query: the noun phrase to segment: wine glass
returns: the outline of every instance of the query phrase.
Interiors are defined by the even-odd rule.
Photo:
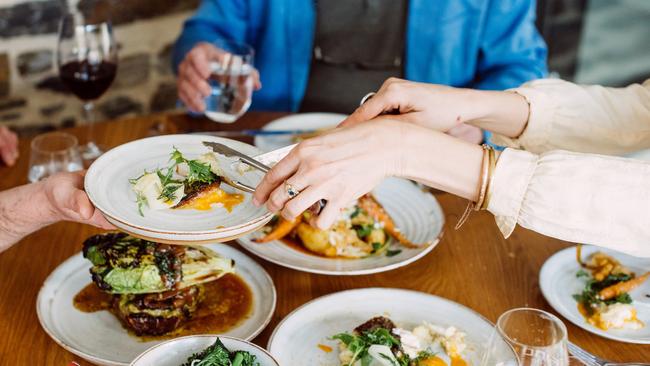
[[[542,310],[527,308],[516,308],[503,313],[499,318],[482,359],[481,366],[572,366],[581,364],[570,358],[567,349],[567,329],[561,320],[555,316]]]
[[[62,132],[51,132],[37,136],[32,140],[31,145],[28,178],[32,183],[46,178],[51,175],[61,172],[69,172],[78,171],[83,169],[83,163],[78,151],[78,146],[77,138],[70,134]]]
[[[208,82],[211,87],[211,93],[204,99],[206,107],[205,115],[213,121],[225,123],[233,123],[243,114],[247,111],[251,103],[253,88],[253,58],[254,52],[251,46],[244,43],[223,40],[213,41],[214,52],[209,53],[209,62],[211,73]]]
[[[85,118],[88,124],[88,142],[80,148],[83,159],[87,161],[92,161],[103,153],[102,149],[95,143],[93,133],[94,113],[94,101],[100,97],[109,87],[114,80],[117,70],[117,46],[113,34],[112,27],[109,21],[93,23],[87,21],[81,14],[75,13],[65,14],[61,21],[59,30],[58,43],[57,63],[61,80],[70,90],[74,94],[84,102],[83,107]]]

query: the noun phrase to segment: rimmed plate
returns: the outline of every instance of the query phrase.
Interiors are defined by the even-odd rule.
[[[255,207],[252,203],[250,194],[237,191],[229,186],[222,185],[225,191],[244,193],[245,200],[230,212],[220,206],[207,211],[189,210],[150,210],[145,208],[144,216],[139,215],[135,194],[132,190],[128,179],[139,177],[145,170],[167,167],[173,146],[177,148],[188,158],[195,158],[211,150],[202,145],[202,141],[210,141],[222,143],[249,155],[258,155],[259,150],[247,144],[233,140],[204,135],[167,135],[138,140],[117,147],[109,151],[96,160],[89,169],[85,179],[85,189],[90,199],[111,223],[122,230],[145,239],[168,243],[192,243],[226,241],[253,231],[268,222],[272,216],[264,207]],[[232,159],[217,155],[218,160],[227,175],[255,187],[262,178],[262,173],[252,170],[242,174],[232,168]]]
[[[382,182],[373,192],[374,196],[384,207],[404,234],[414,243],[429,243],[417,249],[410,249],[394,244],[394,248],[402,249],[400,253],[391,257],[383,255],[357,259],[349,259],[327,258],[295,249],[280,241],[259,244],[252,241],[257,234],[252,234],[239,238],[238,242],[246,249],[252,253],[273,263],[297,270],[314,273],[332,275],[359,275],[383,272],[407,265],[426,255],[436,246],[442,236],[444,224],[444,215],[441,207],[433,195],[424,191],[410,181],[396,178],[389,178]]]
[[[178,366],[186,362],[189,357],[204,350],[215,342],[217,337],[229,351],[245,351],[254,355],[261,366],[280,366],[280,364],[264,349],[250,342],[240,339],[224,336],[202,335],[181,337],[161,343],[149,349],[135,359],[130,366]]]
[[[44,283],[37,298],[36,309],[40,324],[47,334],[63,348],[93,363],[101,365],[126,366],[137,356],[162,341],[143,341],[129,334],[122,326],[117,318],[107,311],[88,313],[81,312],[73,306],[73,298],[83,288],[91,282],[89,273],[90,263],[78,253],[59,265],[50,275]],[[266,271],[254,261],[239,251],[225,244],[210,244],[209,247],[225,257],[232,258],[236,264],[236,272],[249,286],[253,295],[253,307],[249,317],[240,324],[222,335],[249,340],[261,332],[268,324],[275,310],[276,302],[276,291],[272,280]]]
[[[348,115],[335,113],[299,113],[277,119],[269,123],[262,128],[264,130],[313,130],[333,128],[345,119]],[[268,152],[295,143],[292,135],[257,135],[254,140],[255,146],[265,152]]]
[[[542,293],[545,298],[554,309],[564,317],[576,325],[590,332],[606,338],[623,342],[641,344],[650,344],[650,299],[645,297],[650,294],[650,282],[647,281],[641,286],[630,293],[633,299],[639,320],[645,323],[645,327],[638,330],[603,330],[588,323],[578,310],[576,300],[571,296],[582,292],[586,281],[575,274],[581,269],[576,260],[576,247],[570,247],[556,253],[548,259],[541,268],[539,281]],[[637,274],[642,274],[650,269],[650,259],[634,257],[608,249],[591,246],[583,246],[582,251],[583,259],[598,250],[614,257]]]
[[[268,346],[269,352],[284,366],[319,365],[340,365],[338,358],[338,343],[330,339],[332,335],[343,332],[349,332],[360,324],[375,316],[387,316],[395,322],[397,326],[411,328],[426,322],[448,327],[453,326],[466,333],[467,352],[463,355],[469,365],[478,365],[494,329],[492,324],[478,313],[462,305],[443,298],[425,293],[407,290],[386,288],[369,288],[338,292],[318,298],[296,309],[281,321],[272,334]],[[333,352],[324,352],[317,345],[324,345],[332,348]],[[504,352],[511,352],[503,342]]]

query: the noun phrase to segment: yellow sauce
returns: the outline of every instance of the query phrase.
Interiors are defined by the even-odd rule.
[[[325,352],[329,353],[333,351],[333,348],[329,346],[321,344],[317,344],[318,348]]]
[[[194,198],[190,204],[182,208],[190,208],[203,211],[211,209],[212,204],[220,203],[228,212],[232,211],[233,207],[243,202],[244,198],[243,194],[228,193],[221,189],[217,189],[200,197]]]
[[[467,364],[462,358],[458,357],[452,357],[451,360],[451,365],[447,365],[445,361],[440,358],[436,356],[433,356],[428,358],[424,360],[419,361],[419,366],[467,366]]]

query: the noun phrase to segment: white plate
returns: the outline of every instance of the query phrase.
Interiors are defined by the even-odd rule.
[[[288,116],[277,119],[269,123],[262,128],[264,130],[305,130],[333,128],[345,119],[348,115],[335,113],[303,113]],[[294,143],[293,136],[289,135],[274,136],[272,135],[257,135],[254,140],[255,146],[265,152],[268,152]]]
[[[93,363],[101,365],[127,365],[137,356],[160,341],[144,342],[130,335],[122,326],[117,318],[108,311],[85,313],[78,310],[73,306],[73,298],[83,288],[91,282],[89,270],[92,264],[78,253],[61,264],[52,272],[43,285],[39,293],[36,304],[37,314],[41,325],[48,335],[63,348]],[[230,246],[222,244],[210,244],[207,246],[225,257],[232,258],[236,264],[236,272],[249,286],[253,295],[253,307],[249,317],[236,327],[223,334],[225,335],[250,340],[262,331],[269,322],[274,312],[276,303],[276,291],[272,280],[263,268],[250,258]]]
[[[540,285],[543,295],[553,308],[564,317],[576,325],[592,333],[611,339],[624,342],[642,344],[650,344],[650,299],[645,297],[650,291],[650,282],[646,281],[643,285],[629,293],[634,300],[634,305],[637,309],[639,319],[647,325],[639,330],[611,330],[605,331],[589,324],[577,309],[577,304],[571,295],[581,293],[584,287],[585,279],[576,277],[576,273],[581,269],[576,260],[576,250],[574,246],[557,252],[544,263],[540,272]],[[590,246],[583,246],[582,253],[584,259],[596,251],[601,251],[614,257],[637,274],[641,274],[650,269],[650,259],[637,258],[607,249]]]
[[[178,366],[186,362],[189,357],[204,350],[214,343],[218,337],[229,351],[246,351],[254,355],[261,366],[280,366],[280,364],[264,349],[250,342],[235,338],[222,336],[204,335],[182,337],[167,341],[152,347],[139,356],[132,362],[130,366]]]
[[[384,207],[408,239],[415,243],[430,243],[417,249],[410,249],[395,244],[392,248],[401,249],[401,253],[391,257],[383,255],[357,259],[346,259],[328,258],[309,254],[292,248],[280,241],[275,241],[262,244],[256,243],[251,240],[260,234],[252,234],[239,238],[238,242],[246,249],[256,255],[269,261],[289,268],[312,273],[335,275],[359,275],[383,272],[404,266],[413,262],[424,256],[434,248],[441,238],[444,225],[444,214],[436,199],[430,193],[426,193],[410,181],[396,178],[389,178],[382,182],[373,192],[374,196]]]
[[[128,179],[138,177],[146,170],[167,167],[173,147],[178,148],[187,158],[195,158],[211,150],[202,145],[202,141],[211,141],[223,143],[248,155],[258,155],[259,150],[249,145],[234,140],[202,135],[168,135],[143,139],[124,144],[109,151],[96,160],[89,169],[85,179],[85,189],[94,205],[104,214],[109,221],[122,230],[142,238],[161,242],[184,243],[230,240],[263,226],[273,216],[263,207],[255,207],[252,203],[250,193],[244,193],[245,199],[230,212],[218,206],[207,211],[191,210],[152,210],[145,208],[143,217],[138,212],[135,196]],[[230,167],[233,160],[217,155],[219,161],[226,174],[252,186],[257,186],[263,175],[257,171],[250,171],[242,175]],[[223,184],[224,190],[233,192],[237,190]]]
[[[282,320],[273,333],[269,341],[268,351],[284,366],[321,365],[333,366],[338,364],[338,343],[329,338],[333,335],[343,332],[350,332],[357,326],[375,316],[387,316],[401,327],[411,328],[420,325],[424,321],[443,326],[453,326],[467,334],[466,341],[468,348],[463,358],[471,365],[478,365],[484,351],[483,345],[487,344],[493,332],[492,324],[476,312],[462,305],[446,299],[425,293],[399,289],[379,288],[370,288],[339,292],[316,299],[295,310]],[[319,344],[330,346],[334,351],[327,353],[318,348]],[[507,348],[503,352],[511,352]]]

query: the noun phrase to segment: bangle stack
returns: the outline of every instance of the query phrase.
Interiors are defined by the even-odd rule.
[[[481,179],[479,189],[478,200],[475,202],[470,202],[465,211],[455,226],[456,231],[465,223],[472,211],[487,210],[491,196],[490,188],[494,171],[496,166],[496,155],[492,146],[483,143],[483,155],[481,173]]]

